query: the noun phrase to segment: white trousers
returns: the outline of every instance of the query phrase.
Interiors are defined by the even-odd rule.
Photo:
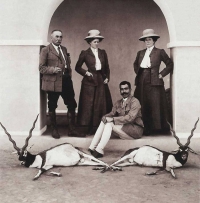
[[[91,143],[89,147],[91,150],[95,150],[100,153],[103,154],[104,154],[104,151],[103,151],[111,136],[112,131],[113,131],[122,139],[133,139],[132,137],[128,135],[123,131],[120,129],[124,126],[122,125],[114,125],[113,122],[109,122],[105,124],[101,121],[101,122],[97,130]]]

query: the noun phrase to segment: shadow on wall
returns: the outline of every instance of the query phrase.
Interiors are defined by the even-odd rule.
[[[89,46],[84,39],[87,35],[88,31],[92,29],[99,29],[101,33],[105,38],[100,45],[100,48],[105,49],[108,55],[111,73],[111,79],[109,85],[114,102],[120,97],[118,85],[122,80],[127,80],[131,82],[134,91],[134,84],[135,74],[133,69],[133,65],[137,52],[138,51],[145,48],[144,43],[138,40],[141,35],[143,30],[147,28],[153,28],[161,37],[156,43],[156,47],[165,49],[165,50],[169,55],[169,50],[166,49],[166,46],[169,41],[169,36],[166,21],[159,7],[153,1],[139,0],[125,0],[127,1],[119,0],[112,1],[102,0],[89,0],[85,1],[79,0],[65,0],[56,10],[52,17],[49,28],[49,36],[53,29],[62,29],[64,37],[62,44],[67,47],[68,51],[71,55],[73,74],[73,81],[77,104],[78,102],[82,77],[74,71],[75,65],[78,59],[81,50],[86,50]],[[67,110],[61,99],[58,106],[58,110]],[[169,75],[165,79],[165,83],[166,89],[169,88]],[[50,41],[50,36],[47,40]],[[162,64],[161,68],[165,66]]]

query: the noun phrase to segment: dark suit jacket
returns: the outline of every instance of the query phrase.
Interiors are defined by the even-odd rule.
[[[163,49],[159,49],[155,47],[154,47],[150,54],[151,70],[151,85],[164,85],[163,79],[159,79],[158,74],[159,76],[159,73],[164,77],[168,74],[173,70],[173,64],[172,60],[171,60]],[[145,49],[138,52],[134,63],[134,70],[136,74],[135,84],[137,87],[138,83],[140,74],[140,65],[144,57],[146,50],[147,49]],[[166,67],[160,72],[159,71],[160,65],[162,61],[165,63]]]
[[[42,81],[42,90],[46,91],[61,92],[62,92],[62,77],[63,73],[65,70],[65,64],[61,63],[61,60],[57,52],[51,43],[49,45],[43,48],[42,49],[40,54],[39,71],[43,74]],[[62,51],[65,57],[67,68],[68,73],[71,77],[71,69],[70,64],[71,62],[69,56],[68,56],[66,47],[62,46],[61,47]],[[54,73],[55,66],[56,67],[58,67],[62,69],[62,72],[56,73],[58,74]]]
[[[132,129],[134,125],[144,127],[142,119],[141,108],[141,106],[138,100],[134,97],[130,95],[125,104],[123,108],[122,103],[122,101],[123,99],[118,100],[114,105],[111,112],[105,115],[105,117],[113,117],[114,119],[114,124],[117,125],[123,125],[122,130],[126,133],[131,136],[135,136],[133,134],[134,131]]]
[[[91,49],[92,48],[90,48],[86,50],[81,52],[81,53],[75,67],[75,70],[84,77],[82,81],[82,84],[84,84],[92,86],[96,86],[98,85],[97,76],[97,72],[95,67],[96,61],[95,57]],[[105,50],[98,49],[98,55],[101,62],[101,70],[103,78],[104,79],[108,78],[109,81],[110,77],[110,72],[107,55],[105,51]],[[89,72],[93,74],[93,78],[92,76],[87,76],[84,74],[88,71],[82,68],[83,63],[85,63],[87,67]]]

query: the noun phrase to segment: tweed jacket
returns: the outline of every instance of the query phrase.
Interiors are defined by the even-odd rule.
[[[126,101],[124,105],[122,105],[123,99],[118,100],[114,105],[111,112],[105,115],[105,117],[111,117],[115,120],[113,121],[115,125],[123,125],[122,130],[129,135],[132,136],[133,129],[132,131],[132,129],[134,125],[141,126],[139,127],[144,127],[142,119],[141,108],[141,106],[139,102],[135,97],[130,95]]]
[[[164,83],[163,79],[159,79],[158,75],[161,74],[163,78],[164,77],[170,73],[173,69],[173,64],[172,60],[171,60],[163,49],[159,49],[155,47],[154,47],[150,54],[151,70],[151,82],[150,80],[151,85],[164,85]],[[141,71],[140,65],[144,57],[146,50],[147,49],[145,49],[138,52],[134,63],[134,70],[137,76],[136,75],[135,82],[136,87],[138,84]],[[165,63],[166,67],[160,72],[159,68],[162,61]]]
[[[82,51],[76,64],[75,69],[79,74],[83,76],[82,84],[84,84],[92,86],[97,86],[98,84],[97,76],[97,72],[95,67],[96,61],[95,57],[90,47],[88,50]],[[110,79],[110,72],[107,55],[105,51],[105,50],[98,49],[98,56],[101,62],[101,70],[102,76],[105,81],[106,77],[109,81]],[[88,71],[94,75],[92,76],[94,77],[85,75],[87,71]],[[88,69],[88,70],[83,69],[82,67],[83,63],[85,63]]]
[[[49,45],[43,48],[42,49],[40,55],[39,70],[42,75],[42,90],[47,91],[58,92],[62,92],[62,81],[63,77],[62,76],[65,70],[65,64],[61,62],[59,55],[51,43]],[[62,46],[60,46],[65,57],[67,68],[67,72],[71,77],[71,70],[70,63],[71,63],[66,47]],[[62,71],[58,73],[54,73],[55,67],[58,67],[62,69]]]

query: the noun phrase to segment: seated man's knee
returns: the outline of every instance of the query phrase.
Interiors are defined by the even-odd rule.
[[[109,127],[113,128],[113,124],[114,125],[112,122],[108,122],[104,125],[107,127]]]

